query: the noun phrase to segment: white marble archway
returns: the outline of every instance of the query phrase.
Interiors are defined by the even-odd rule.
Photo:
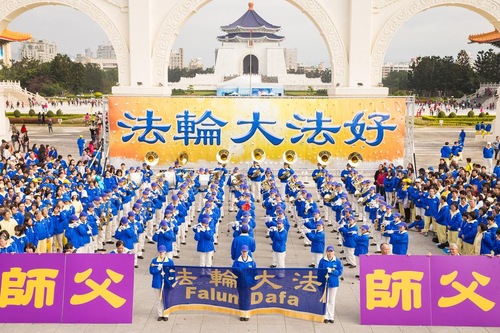
[[[322,5],[320,0],[286,0],[304,13],[313,23],[317,27],[325,42],[330,58],[330,65],[333,69],[332,78],[332,84],[337,83],[341,85],[347,84],[347,73],[348,59],[346,47],[336,26],[331,17]],[[164,85],[168,85],[168,63],[169,55],[178,34],[187,20],[201,8],[213,0],[181,0],[176,6],[167,16],[162,22],[153,46],[153,72],[154,80]]]
[[[0,28],[4,28],[17,17],[23,13],[38,7],[50,5],[61,5],[73,8],[86,14],[98,24],[105,32],[113,46],[117,57],[119,76],[119,85],[130,85],[130,68],[129,49],[124,35],[122,34],[123,28],[117,27],[116,22],[109,14],[114,10],[119,13],[123,11],[126,6],[125,2],[121,0],[48,0],[44,1],[38,0],[2,0],[0,7]]]
[[[448,6],[452,6],[461,7],[473,11],[489,20],[497,29],[500,28],[500,2],[496,0],[405,0],[401,1],[393,0],[379,0],[375,1],[376,10],[391,11],[388,19],[383,22],[383,27],[376,37],[371,49],[371,72],[370,74],[372,85],[382,81],[382,68],[385,55],[390,43],[397,32],[404,24],[414,16],[421,12],[435,7]]]

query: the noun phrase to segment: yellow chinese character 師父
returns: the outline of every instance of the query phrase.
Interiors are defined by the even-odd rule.
[[[374,270],[374,273],[366,275],[366,305],[368,310],[372,310],[376,308],[393,308],[397,307],[401,299],[401,306],[404,311],[408,311],[421,308],[422,302],[422,298],[421,291],[422,287],[420,282],[424,276],[424,272],[412,271],[397,271],[387,275],[384,270]]]
[[[89,293],[81,295],[73,295],[70,300],[70,304],[75,305],[81,305],[92,301],[100,296],[110,304],[113,308],[118,308],[124,305],[127,300],[115,294],[107,289],[111,284],[111,282],[116,283],[120,283],[124,276],[107,268],[106,272],[109,278],[105,279],[101,285],[89,278],[92,273],[92,269],[91,268],[83,272],[75,274],[74,280],[76,283],[80,283],[84,282],[91,290]]]
[[[467,287],[455,280],[458,275],[458,271],[454,271],[449,274],[442,275],[440,279],[440,284],[444,286],[451,285],[455,290],[459,292],[457,295],[450,297],[440,297],[438,304],[439,307],[451,307],[459,304],[468,299],[471,301],[483,311],[490,311],[495,305],[495,303],[476,293],[475,291],[479,285],[484,286],[488,285],[491,279],[488,277],[473,271],[472,274],[475,280]]]
[[[56,284],[54,280],[58,275],[60,271],[53,269],[34,269],[23,272],[21,268],[16,267],[2,273],[0,292],[0,308],[4,308],[10,305],[23,306],[30,304],[34,296],[34,307],[39,309],[45,306],[52,306],[54,302],[55,286]]]

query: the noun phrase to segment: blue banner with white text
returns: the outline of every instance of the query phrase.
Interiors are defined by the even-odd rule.
[[[322,300],[325,291],[324,286],[318,279],[318,269],[291,268],[283,269],[272,268],[267,269],[251,268],[236,269],[229,267],[212,267],[208,268],[183,266],[175,266],[175,272],[176,278],[172,288],[164,291],[165,314],[180,310],[206,310],[231,314],[239,316],[261,314],[282,314],[286,316],[308,320],[323,321],[324,307]]]

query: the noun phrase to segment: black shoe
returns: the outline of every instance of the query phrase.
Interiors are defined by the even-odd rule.
[[[112,241],[107,241],[106,244],[116,244]]]
[[[178,259],[181,257],[177,255],[176,255],[172,257]]]
[[[350,265],[349,269],[350,267],[352,269],[358,267],[355,265]]]
[[[155,242],[153,241],[148,241],[148,244],[155,244]]]
[[[99,249],[96,251],[101,252],[106,252],[106,249]]]
[[[311,264],[307,267],[313,268],[316,266],[313,264]]]
[[[163,317],[163,321],[167,321],[170,319],[167,317]]]
[[[182,245],[186,245],[186,242],[181,242]]]
[[[371,243],[370,246],[376,246],[376,243]]]
[[[244,321],[249,321],[249,318],[244,318]]]
[[[330,321],[328,322],[333,324],[334,322],[334,320],[328,320]]]
[[[140,250],[143,252],[146,252],[145,249]]]
[[[268,235],[264,236],[267,238],[270,238],[270,236]]]
[[[294,228],[297,228],[298,226],[296,222],[294,225]]]
[[[342,257],[339,259],[343,260],[346,260],[346,257]],[[349,263],[348,265],[350,265]]]
[[[328,319],[324,319],[324,323],[329,323],[329,320]]]
[[[270,268],[276,268],[278,266],[274,265],[270,265]]]
[[[214,245],[218,245],[218,242],[214,242]]]
[[[373,236],[370,236],[369,239],[373,239]]]
[[[304,247],[311,247],[311,244],[304,244]]]
[[[136,258],[140,259],[144,259],[144,257],[143,256],[139,256]]]
[[[244,317],[240,317],[240,321],[245,321],[245,318]]]
[[[158,317],[157,321],[163,321],[164,319],[164,317]]]
[[[376,254],[380,254],[382,252],[380,251],[375,251]]]
[[[344,250],[341,250],[340,253],[343,254],[344,252]]]
[[[137,265],[135,265],[135,268],[139,268],[139,266]]]
[[[304,236],[300,236],[299,239],[304,239]],[[266,238],[269,237],[268,235]]]
[[[355,275],[356,278],[360,278],[360,276],[359,275]]]

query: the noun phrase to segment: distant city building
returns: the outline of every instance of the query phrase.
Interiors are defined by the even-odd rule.
[[[382,78],[384,79],[388,77],[391,72],[400,72],[405,71],[403,72],[408,72],[411,70],[411,66],[413,62],[408,62],[392,63],[388,62],[390,63],[385,63],[382,68]]]
[[[193,70],[194,69],[203,69],[203,63],[201,58],[194,58],[193,60],[192,58],[189,64],[189,69]]]
[[[42,62],[49,62],[53,60],[58,53],[58,48],[56,43],[45,40],[38,40],[31,38],[31,39],[22,43],[20,52],[21,58],[25,58],[38,60]]]
[[[108,44],[104,45],[98,45],[97,54],[96,58],[99,59],[117,59],[116,54],[112,45]]]
[[[77,54],[75,61],[81,63],[86,64],[90,63],[99,65],[100,69],[106,69],[117,68],[118,64],[115,51],[114,52],[113,46],[107,44],[98,45],[98,47],[96,54],[98,55],[94,59],[94,52],[89,48],[85,49],[84,54]]]
[[[297,50],[296,48],[290,49],[286,48],[284,49],[285,59],[286,69],[289,70],[297,70]]]
[[[172,50],[170,54],[169,68],[183,68],[184,66],[184,60],[183,62],[184,53],[183,48],[179,48],[178,50]]]

